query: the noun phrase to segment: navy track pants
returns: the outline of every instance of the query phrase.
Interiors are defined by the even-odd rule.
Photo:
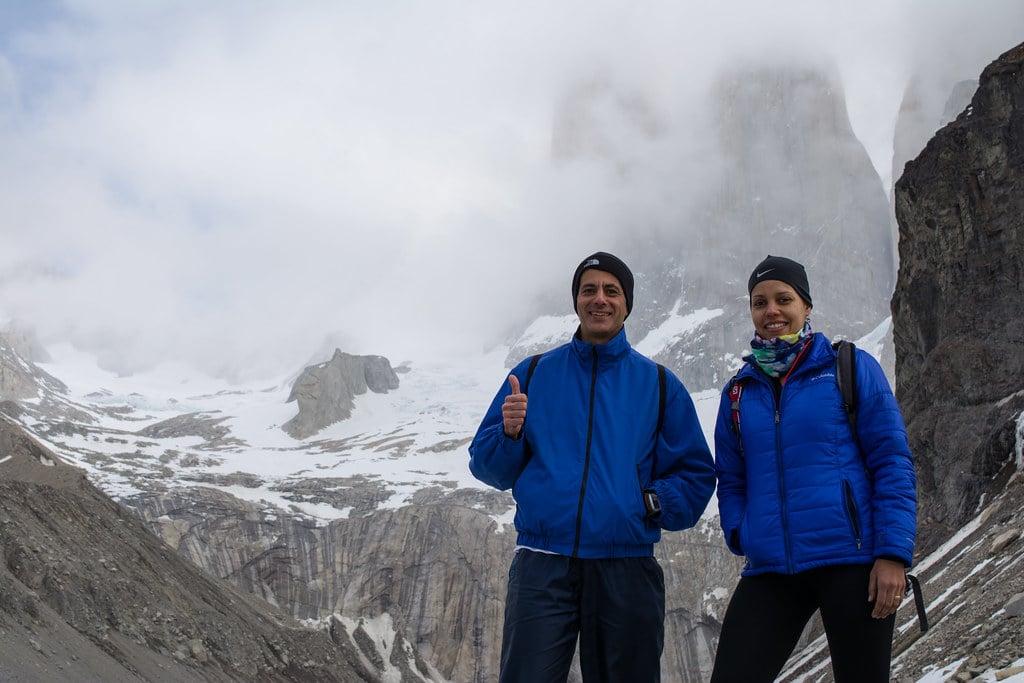
[[[515,553],[509,571],[501,660],[500,683],[565,683],[570,669],[578,637],[580,645],[580,663],[584,683],[656,683],[660,681],[660,660],[664,643],[665,593],[663,572],[655,558],[579,559],[521,549]]]

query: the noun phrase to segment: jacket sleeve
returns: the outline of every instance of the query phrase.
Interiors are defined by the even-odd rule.
[[[690,528],[700,519],[714,490],[714,470],[711,454],[698,419],[693,402],[680,381],[668,372],[664,421],[656,443],[656,462],[652,484],[661,504],[662,512],[658,520],[661,528],[672,531]]]
[[[857,389],[858,393],[857,434],[865,464],[872,480],[872,502],[875,537],[874,547],[875,557],[900,557],[908,567],[912,564],[916,532],[916,475],[902,416],[894,396],[879,364],[870,354],[857,349]]]
[[[746,469],[741,450],[740,437],[733,428],[731,404],[727,385],[722,393],[714,432],[715,450],[715,469],[718,482],[717,487],[717,494],[720,522],[728,549],[735,554],[745,555],[740,543],[739,531],[746,508]]]
[[[512,487],[525,465],[528,458],[525,424],[519,439],[512,439],[504,434],[502,407],[506,396],[511,392],[507,379],[492,401],[469,447],[470,458],[469,469],[478,480],[500,490],[505,490]],[[516,368],[509,374],[515,374],[521,368]],[[530,415],[527,407],[527,420]]]

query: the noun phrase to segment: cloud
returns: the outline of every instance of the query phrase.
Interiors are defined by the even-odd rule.
[[[969,10],[974,32],[956,32],[968,13],[955,2],[869,2],[838,9],[807,1],[700,7],[651,2],[349,3],[144,3],[72,0],[21,16],[13,10],[0,37],[0,199],[5,208],[0,255],[0,313],[35,329],[45,343],[64,339],[98,354],[108,366],[128,373],[161,358],[185,359],[229,378],[291,371],[338,342],[354,353],[382,353],[398,359],[431,353],[467,353],[502,339],[544,296],[567,295],[569,274],[581,255],[600,248],[641,216],[647,223],[675,210],[664,183],[697,183],[714,154],[700,146],[704,91],[719,65],[738,60],[834,59],[844,81],[853,124],[883,176],[890,162],[893,126],[906,79],[930,48],[959,36],[956,65],[970,77],[1012,44],[1024,23],[1018,3],[991,1]],[[558,122],[587,83],[605,83],[613,94],[590,109],[604,138],[581,138],[604,151],[558,164],[552,139]]]

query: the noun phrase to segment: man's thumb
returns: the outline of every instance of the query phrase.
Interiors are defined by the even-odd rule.
[[[512,394],[520,394],[520,387],[518,379],[515,375],[509,375],[509,382]]]

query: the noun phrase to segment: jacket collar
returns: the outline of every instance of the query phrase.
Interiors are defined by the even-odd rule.
[[[581,361],[587,363],[592,363],[595,354],[598,358],[598,362],[602,364],[616,361],[628,354],[631,350],[631,346],[627,338],[624,326],[611,340],[604,344],[593,344],[582,340],[579,335],[580,331],[578,326],[571,342],[574,352]]]

